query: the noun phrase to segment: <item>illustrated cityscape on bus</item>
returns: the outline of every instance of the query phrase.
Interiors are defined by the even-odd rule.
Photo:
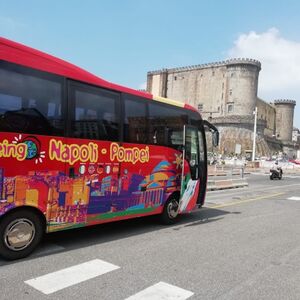
[[[42,137],[43,143],[34,136],[15,136],[8,134],[12,138],[0,141],[0,156],[4,158],[14,158],[20,162],[31,162],[32,168],[30,172],[28,167],[24,168],[25,174],[13,176],[6,176],[6,168],[0,167],[0,216],[14,207],[23,206],[31,206],[39,208],[45,215],[48,222],[48,231],[52,231],[89,225],[123,218],[127,216],[148,214],[161,212],[164,204],[169,195],[181,189],[182,153],[172,150],[167,156],[155,147],[147,146],[143,148],[122,148],[116,143],[107,142],[105,147],[100,150],[97,143],[88,142],[80,146],[75,144],[65,145],[58,139]],[[195,189],[200,187],[188,185],[185,203],[181,210],[190,210],[196,205]],[[76,176],[65,175],[67,173],[50,168],[58,161],[70,163],[76,167]],[[122,169],[121,164],[130,165],[130,172],[126,167]],[[145,162],[152,168],[143,168]],[[186,173],[186,182],[191,178]],[[50,144],[44,148],[45,140]],[[42,169],[43,162],[48,169]],[[101,155],[105,158],[101,164]],[[151,160],[149,154],[151,150]]]

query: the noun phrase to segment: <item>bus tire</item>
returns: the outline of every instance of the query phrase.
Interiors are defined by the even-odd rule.
[[[160,217],[161,222],[166,225],[168,225],[173,224],[177,222],[179,218],[179,212],[178,214],[179,206],[179,200],[177,196],[172,194],[166,202],[162,213]]]
[[[28,209],[20,209],[7,214],[3,216],[0,220],[0,255],[4,258],[8,260],[12,260],[19,259],[23,258],[29,255],[37,246],[40,242],[43,236],[44,232],[44,225],[39,215],[33,211]]]

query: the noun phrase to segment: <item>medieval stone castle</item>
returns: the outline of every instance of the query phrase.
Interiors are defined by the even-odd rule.
[[[291,158],[294,154],[295,150],[299,145],[298,141],[292,141],[294,110],[296,104],[295,100],[275,100],[270,104],[257,97],[258,79],[262,64],[258,61],[251,59],[232,59],[221,62],[153,71],[147,73],[147,91],[155,95],[186,102],[195,107],[201,112],[203,118],[208,120],[217,126],[220,132],[220,142],[219,151],[226,154],[235,153],[238,145],[242,155],[252,152],[254,120],[254,111],[257,106],[257,124],[256,153],[260,156],[267,156],[281,152],[285,153]]]

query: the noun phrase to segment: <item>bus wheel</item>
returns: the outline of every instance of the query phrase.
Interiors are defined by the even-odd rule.
[[[179,214],[179,199],[175,196],[171,196],[166,202],[162,213],[161,215],[161,219],[162,223],[167,225],[172,224],[173,224],[178,220]]]
[[[44,227],[42,222],[40,218],[37,214],[32,211],[28,210],[17,210],[1,218],[0,223],[0,255],[4,258],[10,260],[18,259],[23,258],[27,256],[34,250],[41,240],[43,236],[44,231]]]

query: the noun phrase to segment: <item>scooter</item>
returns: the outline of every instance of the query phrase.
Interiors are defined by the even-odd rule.
[[[281,180],[282,178],[283,172],[281,168],[279,167],[276,168],[278,169],[270,169],[270,180],[277,179]]]

